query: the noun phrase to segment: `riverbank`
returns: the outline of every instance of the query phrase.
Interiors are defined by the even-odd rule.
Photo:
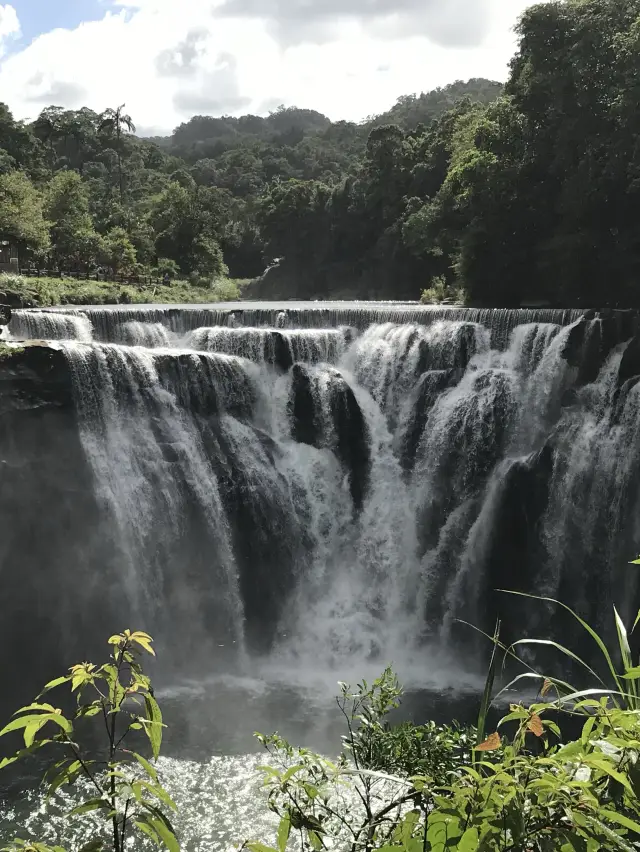
[[[71,278],[30,277],[0,274],[0,303],[12,308],[29,307],[45,307],[69,305],[150,304],[205,304],[239,300],[246,282],[238,279],[222,279],[215,281],[207,288],[192,286],[188,281],[176,280],[167,285],[161,284],[135,285],[106,281],[81,281]]]

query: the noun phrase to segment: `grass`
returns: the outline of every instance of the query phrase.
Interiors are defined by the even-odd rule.
[[[2,301],[2,293],[11,294],[14,300],[18,298],[26,306],[44,307],[62,305],[144,304],[187,303],[210,303],[239,300],[246,282],[242,280],[222,279],[212,282],[210,287],[197,287],[184,280],[176,280],[167,285],[125,285],[114,282],[80,281],[69,278],[64,279],[43,277],[37,278],[6,274],[0,274],[0,301]]]

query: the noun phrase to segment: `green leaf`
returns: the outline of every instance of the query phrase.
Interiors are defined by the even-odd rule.
[[[146,772],[154,781],[158,780],[157,772],[156,770],[149,761],[139,754],[134,752],[129,752],[134,759],[139,763]]]
[[[615,769],[604,757],[600,758],[594,754],[583,756],[583,762],[587,765],[601,770],[619,783],[634,797],[634,791],[627,777],[623,774]]]
[[[431,852],[443,852],[450,845],[449,840],[455,840],[463,834],[460,825],[460,817],[457,815],[435,811],[428,816],[427,840],[431,845]]]
[[[136,820],[133,824],[141,831],[145,834],[150,837],[155,844],[159,846],[160,844],[160,839],[157,833],[151,825],[147,822],[146,818],[144,819]]]
[[[250,842],[246,844],[246,848],[250,850],[250,852],[279,852],[279,850],[259,842]]]
[[[620,813],[604,809],[599,809],[598,814],[600,817],[616,823],[640,835],[640,824],[632,820]]]
[[[277,834],[278,848],[279,852],[285,852],[291,829],[291,818],[289,812],[286,812],[282,817],[279,824]]]
[[[323,843],[319,835],[316,831],[308,829],[308,836],[312,847],[316,852],[320,852],[323,848]]]
[[[58,788],[64,784],[72,784],[76,779],[82,770],[82,765],[79,760],[75,760],[66,765],[66,763],[61,771],[48,786],[46,796],[48,800]],[[89,761],[85,766],[93,765],[94,761]]]
[[[401,826],[401,838],[402,844],[405,850],[408,850],[410,842],[419,819],[420,815],[418,811],[410,811],[405,817]]]
[[[479,844],[479,837],[478,830],[472,826],[466,830],[458,844],[457,848],[457,852],[477,852]]]
[[[26,712],[33,710],[38,710],[46,712],[55,712],[55,708],[49,704],[33,703],[24,707],[23,707],[16,711],[13,715],[16,716],[21,713]]]
[[[79,815],[101,809],[109,808],[110,806],[109,802],[101,797],[92,799],[76,807],[69,812],[69,815]]]
[[[39,722],[34,722],[24,728],[24,739],[25,747],[28,748],[32,746],[35,738],[36,733],[43,727],[46,722],[38,721]]]
[[[145,703],[147,711],[147,722],[144,726],[152,748],[153,755],[156,760],[159,757],[162,740],[162,714],[159,706],[153,695],[145,694]]]
[[[177,811],[177,806],[171,798],[166,790],[159,784],[153,784],[143,780],[137,782],[140,787],[147,790],[158,799],[174,811]]]
[[[134,642],[140,646],[151,655],[155,656],[155,652],[151,646],[152,639],[150,635],[140,631],[136,631],[131,635],[130,640]]]
[[[73,727],[70,721],[60,714],[54,713],[43,713],[41,714],[31,714],[14,719],[5,726],[0,732],[0,737],[8,733],[25,728],[36,722],[42,721],[43,726],[47,721],[51,721],[58,725],[68,734],[72,733]]]
[[[35,741],[30,747],[20,750],[10,757],[3,758],[0,762],[0,770],[31,754],[45,745],[49,744],[54,741],[48,739]]]
[[[41,692],[38,697],[42,696],[47,692],[71,680],[71,675],[67,676],[62,676],[54,679],[47,683]]]
[[[281,783],[284,783],[291,779],[291,777],[304,767],[304,766],[300,764],[289,768],[282,776]]]
[[[179,844],[175,835],[173,832],[163,820],[158,818],[147,818],[147,821],[150,827],[155,830],[162,844],[171,852],[180,852]]]

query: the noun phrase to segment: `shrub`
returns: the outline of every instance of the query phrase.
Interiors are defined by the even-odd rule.
[[[2,272],[0,275],[0,289],[5,290],[21,290],[26,286],[27,280],[24,276],[11,273]]]
[[[437,276],[432,279],[431,286],[423,291],[420,300],[423,304],[438,304],[446,302],[458,305],[465,305],[468,297],[463,287],[458,287],[447,284],[445,276]]]
[[[156,268],[154,271],[160,278],[164,278],[165,274],[167,274],[170,280],[178,279],[180,272],[178,265],[174,260],[167,258],[160,258]]]
[[[280,818],[275,847],[246,841],[251,852],[285,852],[292,830],[299,833],[303,849],[348,848],[353,852],[380,850],[394,852],[593,852],[640,848],[640,666],[632,661],[626,627],[614,610],[619,645],[615,652],[573,611],[556,601],[576,619],[599,648],[610,676],[608,683],[570,650],[550,640],[523,640],[507,648],[499,644],[499,626],[492,638],[494,649],[485,695],[491,692],[497,647],[513,657],[521,644],[546,644],[581,664],[596,684],[579,692],[562,680],[545,677],[531,669],[515,679],[534,678],[540,682],[540,700],[529,706],[513,703],[492,734],[474,745],[474,730],[403,725],[389,728],[384,717],[397,706],[401,694],[396,678],[389,669],[370,687],[364,682],[354,694],[343,683],[338,703],[347,721],[344,748],[336,763],[303,749],[296,749],[277,735],[259,737],[275,764],[264,769],[270,807]],[[569,716],[584,720],[578,739],[565,741],[557,720]],[[516,727],[511,737],[500,736],[506,724]],[[479,727],[483,728],[486,709],[484,697]],[[613,664],[616,657],[622,659],[622,672]]]
[[[126,631],[110,638],[111,653],[108,661],[99,668],[89,662],[73,666],[68,674],[49,682],[33,703],[16,711],[13,719],[0,732],[0,737],[18,732],[23,735],[24,745],[16,754],[0,761],[1,769],[42,749],[55,752],[58,759],[43,778],[48,796],[64,785],[71,785],[81,778],[88,780],[86,797],[68,816],[96,813],[101,815],[109,835],[109,847],[115,852],[122,852],[129,847],[129,835],[147,836],[172,852],[178,852],[178,844],[166,809],[175,810],[175,805],[159,781],[156,770],[148,759],[128,747],[131,734],[141,730],[147,736],[153,761],[159,757],[162,739],[162,714],[154,696],[150,680],[144,673],[138,656],[143,652],[154,655],[151,638],[147,633]],[[81,746],[81,726],[84,720],[94,718],[99,729],[106,731],[104,754],[99,756]],[[69,687],[77,708],[70,718],[62,710],[44,701],[42,696],[62,687]],[[20,849],[32,852],[65,852],[62,848],[16,839],[3,852]],[[99,852],[106,849],[106,831],[95,837],[88,837],[82,852]]]
[[[209,282],[209,286],[216,301],[236,301],[241,297],[240,288],[237,282],[231,279],[222,278]]]

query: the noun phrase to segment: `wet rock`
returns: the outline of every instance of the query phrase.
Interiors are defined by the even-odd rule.
[[[292,437],[296,442],[315,446],[319,446],[320,429],[317,417],[316,405],[311,378],[307,369],[302,364],[295,364],[292,371],[292,385],[288,408],[291,424]]]
[[[318,382],[318,376],[311,373],[304,365],[295,364],[292,371],[292,388],[288,406],[293,440],[319,448],[326,447],[332,449],[348,475],[352,500],[357,509],[361,508],[368,488],[370,465],[369,434],[366,422],[353,392],[338,370],[330,369],[328,381],[321,392]],[[324,422],[322,393],[327,394],[326,404],[331,422]]]
[[[356,509],[361,509],[368,489],[370,468],[370,438],[367,425],[359,405],[352,390],[341,376],[337,376],[331,388],[331,413],[333,418],[334,430],[337,440],[335,447],[335,452],[349,476],[351,496]]]
[[[618,388],[628,380],[635,377],[640,376],[640,336],[635,336],[628,343],[623,353],[618,372],[617,381]]]
[[[455,385],[460,379],[464,371],[456,370],[438,370],[424,373],[421,378],[411,409],[408,415],[400,447],[400,458],[404,471],[411,472],[415,464],[417,451],[430,413],[440,394],[446,389]]]
[[[273,358],[274,366],[278,367],[281,371],[286,372],[293,366],[293,360],[291,352],[286,340],[282,334],[276,331],[272,332]]]
[[[570,331],[566,342],[561,354],[564,359],[573,367],[580,367],[581,360],[585,337],[587,331],[588,325],[587,321],[582,318]]]

